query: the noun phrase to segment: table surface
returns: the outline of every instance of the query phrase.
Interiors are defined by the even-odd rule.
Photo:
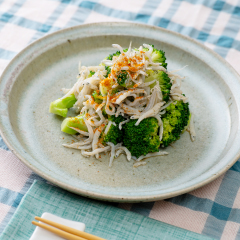
[[[239,62],[240,56],[240,0],[228,0],[224,1],[218,0],[140,0],[130,1],[124,0],[116,2],[112,0],[75,1],[67,0],[0,0],[0,74],[15,55],[30,43],[43,36],[60,29],[85,23],[115,21],[129,21],[158,26],[192,37],[212,49],[224,58],[240,73],[240,66]],[[223,175],[208,185],[189,193],[162,201],[133,204],[114,204],[118,207],[138,213],[148,217],[208,236],[220,239],[240,239],[240,163],[238,160],[234,166]],[[9,150],[1,138],[0,140],[0,234],[8,223],[26,192],[35,179],[41,179],[17,159]]]

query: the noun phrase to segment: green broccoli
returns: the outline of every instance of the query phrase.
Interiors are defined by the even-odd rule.
[[[72,135],[77,133],[78,132],[70,128],[71,127],[77,128],[83,131],[89,132],[83,118],[85,116],[83,115],[79,115],[75,117],[73,117],[65,118],[61,125],[61,131]]]
[[[114,56],[118,56],[122,53],[119,51],[115,52],[117,53],[109,54],[109,56],[104,59],[107,60],[111,60],[111,62]],[[100,66],[104,66],[105,66],[105,68],[105,69],[107,72],[108,73],[104,76],[106,79],[111,72],[111,67],[110,66],[106,66],[104,65],[106,64],[101,63]],[[124,52],[126,50],[125,48]]]
[[[117,57],[122,53],[119,51],[115,52],[117,53],[109,54],[110,55],[106,58],[104,59],[109,60],[111,60],[112,61],[114,56],[118,56]],[[123,52],[127,52],[128,50],[128,48],[127,48],[123,50]]]
[[[137,121],[138,120],[131,120],[127,123],[123,125],[123,145],[130,151],[133,156],[138,157],[142,155],[145,155],[151,152],[159,152],[160,142],[158,134],[158,128],[159,128],[157,119],[152,117],[151,117],[143,120],[142,120],[138,126],[134,126]]]
[[[116,126],[112,124],[109,129],[107,133],[106,134],[104,133],[105,129],[102,132],[100,138],[100,142],[102,142],[102,144],[106,145],[107,142],[112,142],[115,146],[118,143],[122,142],[123,134],[123,133],[119,128],[120,121],[121,122],[125,120],[122,116],[115,117],[114,115],[108,117],[108,120],[113,122],[117,125]]]
[[[113,95],[121,91],[119,90],[121,89],[115,88],[113,90],[112,88],[111,94]]]
[[[117,81],[119,85],[125,88],[132,88],[134,84],[130,79],[127,71],[125,70],[120,70],[122,71],[118,72],[117,77]]]
[[[114,56],[118,56],[122,53],[119,51],[115,52],[117,53],[109,54],[109,56],[105,59],[107,60],[111,60],[111,62]]]
[[[99,104],[101,104],[103,102],[102,97],[99,90],[95,91],[92,93],[92,95],[93,97],[95,102]]]
[[[153,50],[151,54],[152,61],[155,63],[160,63],[163,65],[160,65],[167,69],[167,65],[166,61],[165,52],[161,50],[159,50],[155,48],[154,49],[154,45],[148,44],[151,45],[153,48]],[[143,51],[147,51],[150,49],[146,48],[143,48]],[[137,50],[138,52],[138,49],[134,49]]]
[[[153,51],[151,55],[152,59],[152,61],[158,63],[162,63],[161,67],[162,66],[167,69],[167,65],[166,61],[165,52],[161,50],[154,48],[154,45],[150,45],[153,47]],[[114,56],[118,56],[122,53],[120,51],[116,51],[118,52],[111,54],[106,58],[104,59],[111,60],[112,60]],[[143,48],[144,51],[148,51],[150,49],[146,48]],[[122,51],[126,52],[128,51],[128,48],[127,48]],[[140,49],[134,49],[137,51]]]
[[[163,116],[162,114],[163,130],[163,134],[161,144],[163,144],[165,148],[166,147],[171,143],[179,139],[180,138],[180,134],[184,131],[185,127],[188,125],[190,116],[189,103],[183,103],[182,99],[180,101],[176,101],[176,104],[172,103],[166,108],[166,112]]]
[[[111,67],[109,66],[105,66],[105,70],[107,71],[106,75],[104,76],[106,79],[111,72]]]
[[[160,85],[163,97],[163,100],[167,102],[169,99],[170,92],[171,88],[172,85],[171,80],[168,76],[168,74],[163,71],[158,70],[158,71],[149,70],[147,71],[148,77],[145,78],[145,82],[149,82],[155,80],[153,79],[157,79],[159,81],[159,85]],[[150,85],[151,88],[155,86],[157,84],[155,83],[154,83]]]
[[[90,71],[89,75],[88,76],[88,77],[92,77],[95,73],[94,71]]]
[[[49,112],[52,113],[59,115],[63,117],[66,117],[68,112],[68,109],[72,107],[77,100],[74,94],[72,94],[68,96],[67,97],[58,99],[52,102],[51,103],[49,108]]]
[[[167,63],[164,61],[166,61],[165,52],[164,52],[161,50],[159,50],[155,48],[153,48],[153,51],[151,55],[152,59],[153,62],[158,63],[162,63],[162,65],[160,65],[167,69]]]
[[[109,56],[104,59],[108,60],[111,60],[112,61],[114,56],[118,56],[122,53],[119,51],[115,52],[117,53],[109,54]],[[107,74],[104,76],[106,79],[111,72],[111,67],[109,66],[105,66],[105,70],[107,70]],[[125,49],[123,51],[125,52],[129,49]],[[104,66],[104,64],[99,64],[102,65]]]
[[[117,53],[109,54],[109,56],[104,59],[109,60],[111,60],[111,62],[114,56],[118,56],[122,53],[119,51],[115,52]],[[108,73],[104,76],[106,79],[111,72],[111,67],[109,66],[105,66],[105,69],[107,72]],[[99,65],[103,65],[104,66],[103,62],[102,64]]]
[[[128,72],[125,70],[123,70],[119,72],[117,76],[117,81],[119,85],[121,85],[125,84],[126,79],[127,81],[128,76]]]

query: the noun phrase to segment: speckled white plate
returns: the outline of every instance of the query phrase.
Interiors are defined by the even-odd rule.
[[[195,189],[213,180],[232,166],[239,157],[240,135],[239,123],[240,103],[240,78],[233,68],[223,59],[215,53],[192,39],[164,29],[145,25],[129,23],[100,23],[79,26],[62,30],[49,35],[31,44],[13,59],[2,75],[0,83],[0,122],[1,134],[10,149],[28,166],[42,177],[63,188],[81,195],[102,200],[131,202],[150,201],[172,197]],[[83,65],[98,65],[101,59],[116,50],[111,47],[112,42],[128,47],[130,40],[136,48],[145,43],[153,44],[158,48],[163,49],[166,53],[169,70],[177,69],[189,65],[179,73],[185,77],[182,88],[189,98],[191,111],[195,114],[196,141],[192,144],[188,133],[184,133],[179,141],[167,149],[169,156],[151,158],[147,160],[147,165],[136,168],[122,156],[114,161],[112,168],[108,168],[109,156],[105,155],[100,160],[82,157],[79,151],[62,147],[63,143],[71,142],[72,138],[60,131],[60,126],[63,119],[48,112],[50,102],[62,96],[61,88],[72,86],[78,73],[78,63],[80,59]]]

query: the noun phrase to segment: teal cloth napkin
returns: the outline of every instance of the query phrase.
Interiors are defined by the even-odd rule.
[[[138,214],[115,207],[110,204],[84,198],[43,182],[36,180],[21,202],[13,217],[1,236],[0,240],[14,239],[21,240],[29,239],[35,228],[31,223],[35,216],[41,216],[43,212],[48,212],[70,220],[82,222],[86,224],[86,232],[111,240],[116,239],[125,239],[130,240],[135,239],[139,240],[152,239],[166,239],[170,240],[173,239],[198,240],[196,239],[206,240],[211,238],[192,232],[158,221],[143,216]]]

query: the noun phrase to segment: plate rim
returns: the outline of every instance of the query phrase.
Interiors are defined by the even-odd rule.
[[[146,196],[133,196],[123,197],[116,195],[112,195],[85,190],[77,188],[63,182],[60,182],[53,177],[48,175],[37,168],[30,163],[19,153],[14,144],[12,145],[8,139],[7,132],[5,136],[5,129],[4,124],[2,121],[2,117],[0,117],[0,133],[5,143],[14,155],[15,155],[26,165],[33,171],[45,179],[55,184],[64,189],[77,194],[95,199],[108,201],[115,202],[146,202],[159,200],[168,198],[176,196],[192,191],[205,185],[211,182],[227,171],[240,157],[240,146],[237,154],[229,162],[221,170],[204,180],[189,187],[183,189],[177,190],[171,193],[155,194],[148,197]],[[45,39],[57,34],[59,34],[70,31],[76,29],[87,28],[90,26],[94,26],[96,27],[100,25],[111,26],[122,25],[127,25],[132,27],[137,26],[145,28],[151,28],[155,30],[159,30],[176,36],[188,41],[192,42],[211,54],[221,62],[234,74],[238,77],[240,83],[240,76],[234,68],[223,58],[215,52],[196,40],[189,37],[173,31],[159,27],[145,24],[130,22],[100,22],[98,23],[92,23],[77,25],[72,27],[61,29],[52,33],[46,35],[40,38],[33,42],[23,49],[12,59],[4,70],[0,77],[0,83],[1,85],[4,77],[18,58],[20,56],[26,51],[32,47]],[[10,120],[9,115],[8,118]]]

